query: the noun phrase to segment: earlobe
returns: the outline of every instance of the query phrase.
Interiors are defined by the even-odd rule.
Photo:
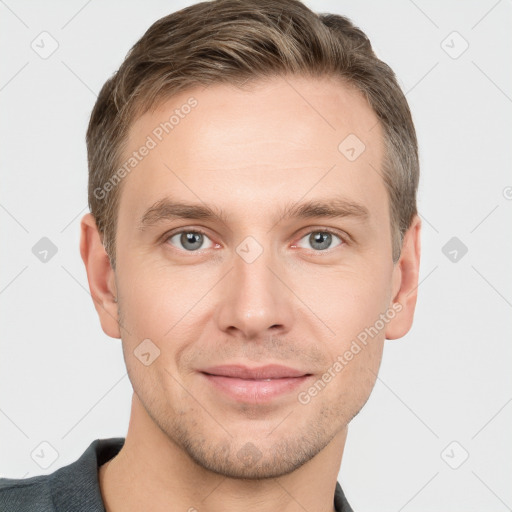
[[[99,316],[103,331],[109,336],[115,338],[121,338],[118,316],[117,293],[115,286],[115,275],[108,256],[102,243],[100,234],[97,228],[95,220],[91,213],[87,213],[81,221],[80,253],[86,269],[90,291],[95,308]]]
[[[404,236],[401,254],[399,260],[395,265],[393,279],[393,291],[392,306],[397,312],[396,316],[388,323],[385,333],[387,339],[397,339],[403,337],[410,329],[412,325],[416,303],[421,249],[421,242],[420,238],[421,230],[421,219],[416,215]]]

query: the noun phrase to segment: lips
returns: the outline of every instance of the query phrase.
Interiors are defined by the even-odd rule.
[[[304,371],[280,365],[269,365],[252,368],[240,365],[222,365],[203,369],[202,372],[210,375],[235,378],[249,380],[269,380],[300,377],[310,374]]]
[[[291,398],[298,387],[304,385],[313,375],[301,370],[279,365],[268,365],[260,367],[251,368],[241,365],[224,365],[203,369],[200,373],[208,384],[211,389],[232,401],[260,405],[271,402],[279,397],[286,397]]]

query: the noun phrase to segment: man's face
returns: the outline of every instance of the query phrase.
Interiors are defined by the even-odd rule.
[[[359,92],[325,79],[276,78],[241,90],[223,84],[184,91],[138,119],[131,127],[126,158],[152,138],[156,144],[123,181],[118,215],[116,284],[121,319],[124,356],[135,394],[158,427],[201,466],[228,476],[252,478],[277,476],[293,471],[316,455],[343,430],[365,403],[373,387],[381,358],[386,329],[377,320],[390,309],[395,292],[388,195],[380,174],[383,157],[382,131],[373,112]],[[274,364],[290,367],[306,377],[266,381],[206,376],[215,366],[236,365],[251,369]],[[211,209],[224,217],[197,216],[183,207],[179,212],[191,217],[159,217],[155,210],[142,221],[146,212],[161,200]],[[298,216],[301,204],[325,203],[340,210],[338,217],[310,208]],[[182,115],[169,134],[155,129],[174,114],[178,108]],[[153,360],[157,346],[161,354],[148,365],[141,363],[139,345],[146,340],[144,360]],[[330,369],[331,379],[321,387],[317,382]],[[193,108],[180,109],[192,97],[198,102]],[[354,354],[349,362],[344,355],[348,350]],[[343,360],[342,369],[334,362]]]

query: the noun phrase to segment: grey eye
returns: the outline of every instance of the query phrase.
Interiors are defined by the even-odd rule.
[[[199,249],[203,249],[211,247],[212,243],[210,239],[205,235],[199,232],[195,231],[183,231],[178,233],[177,233],[170,237],[169,240],[173,245],[181,249],[182,248],[188,251],[196,251]],[[205,243],[210,245],[203,247]]]
[[[342,241],[338,236],[332,233],[325,231],[314,231],[302,238],[299,244],[301,247],[309,249],[310,248],[317,251],[322,251],[331,248],[334,239],[336,239],[340,242],[333,247],[341,245]],[[300,244],[304,239],[311,247],[304,247]]]

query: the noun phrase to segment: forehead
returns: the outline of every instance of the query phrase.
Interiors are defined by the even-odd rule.
[[[167,195],[197,202],[219,203],[227,208],[246,207],[248,199],[256,208],[280,199],[293,200],[309,194],[311,198],[334,191],[361,196],[361,200],[372,203],[375,194],[386,194],[379,172],[383,155],[382,131],[375,114],[361,93],[337,80],[326,78],[275,77],[267,80],[252,83],[242,89],[223,84],[191,88],[160,103],[156,109],[141,116],[130,127],[124,159],[136,158],[136,163],[123,180],[120,211],[127,208],[129,215],[141,214],[143,209]]]

